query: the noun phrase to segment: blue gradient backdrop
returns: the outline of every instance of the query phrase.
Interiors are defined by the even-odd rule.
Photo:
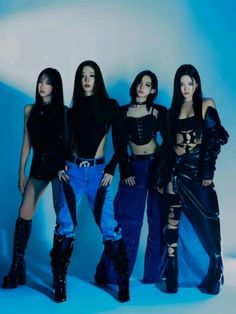
[[[0,0],[0,7],[0,136],[1,158],[0,168],[1,180],[0,196],[1,202],[0,229],[0,276],[7,269],[11,255],[14,225],[21,199],[17,186],[20,151],[23,137],[23,109],[25,105],[33,102],[37,75],[44,68],[50,66],[55,67],[61,72],[64,84],[65,103],[69,105],[71,97],[75,70],[80,62],[86,59],[93,59],[101,66],[109,93],[122,104],[129,101],[128,89],[135,75],[141,70],[150,69],[159,76],[159,91],[158,102],[169,107],[172,95],[173,78],[177,67],[184,63],[193,63],[201,74],[204,96],[211,97],[215,100],[222,122],[230,134],[230,143],[222,149],[222,153],[218,161],[215,182],[221,207],[222,229],[225,255],[234,256],[236,252],[235,227],[235,174],[236,111],[235,107],[236,91],[235,77],[236,69],[234,56],[236,47],[235,33],[236,29],[234,14],[236,7],[235,1],[226,1],[148,0],[144,1],[132,0],[100,0],[80,1],[60,0],[54,1]],[[78,214],[79,218],[76,246],[70,273],[91,279],[102,249],[101,236],[93,220],[87,201],[85,200]],[[44,195],[38,207],[33,224],[33,232],[27,252],[27,257],[32,261],[31,266],[39,270],[42,265],[48,267],[49,259],[48,255],[52,242],[52,235],[55,218],[52,204],[50,187]],[[138,278],[142,277],[143,257],[146,239],[146,222],[143,229],[140,250],[134,274]],[[113,183],[113,193],[117,190],[118,172]],[[108,157],[112,154],[109,141]]]

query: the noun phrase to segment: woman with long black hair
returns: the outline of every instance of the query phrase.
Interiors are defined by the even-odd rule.
[[[2,287],[5,288],[16,288],[18,284],[22,285],[26,283],[26,267],[24,257],[25,251],[31,231],[32,219],[39,200],[47,185],[51,182],[52,186],[54,207],[57,212],[58,205],[58,197],[59,181],[57,176],[58,170],[63,168],[64,164],[64,149],[65,145],[64,118],[65,107],[64,106],[62,81],[60,73],[56,69],[50,68],[45,68],[39,75],[36,86],[36,91],[35,104],[26,106],[24,112],[24,139],[21,152],[19,179],[19,188],[22,194],[22,202],[19,211],[19,215],[16,221],[14,239],[13,258],[11,267],[8,275],[4,277]],[[26,164],[30,153],[31,147],[33,148],[33,157],[28,180],[26,180],[25,171]]]
[[[106,167],[104,156],[106,139],[111,126],[113,130],[113,140],[114,148],[121,166],[125,166],[127,158],[127,154],[126,145],[122,137],[122,128],[118,104],[115,100],[109,98],[106,90],[101,71],[97,64],[93,61],[84,61],[78,66],[75,76],[74,88],[72,102],[72,106],[68,111],[68,133],[69,143],[66,163],[67,171],[61,170],[58,175],[63,182],[64,191],[61,195],[60,204],[60,209],[57,219],[57,226],[55,232],[53,248],[51,252],[53,273],[55,286],[55,297],[56,301],[61,302],[66,300],[66,273],[72,251],[72,246],[76,225],[77,227],[76,210],[79,205],[84,194],[88,197],[89,204],[92,209],[96,222],[102,233],[105,249],[112,261],[119,278],[119,290],[118,297],[119,301],[124,302],[129,300],[129,287],[128,264],[125,245],[122,238],[121,231],[114,217],[113,200],[111,193],[110,184],[113,176]]]
[[[223,265],[221,251],[221,240],[218,202],[213,182],[216,160],[221,148],[228,141],[228,134],[222,126],[213,100],[209,98],[203,98],[199,73],[193,65],[187,64],[180,66],[175,75],[172,104],[169,113],[169,147],[164,161],[168,160],[168,163],[164,162],[160,168],[159,186],[163,188],[163,179],[168,181],[166,197],[168,208],[168,219],[166,232],[168,256],[166,272],[166,288],[168,293],[176,293],[178,289],[178,275],[179,271],[185,276],[183,280],[187,279],[189,273],[194,274],[194,284],[205,289],[208,294],[218,294],[223,281]],[[183,244],[177,256],[179,238]],[[198,246],[202,248],[197,251]]]
[[[130,87],[130,93],[131,99],[130,104],[120,107],[121,112],[128,142],[131,151],[130,164],[133,175],[125,181],[121,180],[119,184],[119,188],[114,201],[115,215],[119,225],[122,229],[122,233],[127,249],[130,266],[129,272],[131,276],[134,267],[137,255],[145,208],[147,203],[148,236],[145,256],[144,273],[143,283],[153,283],[161,280],[164,263],[165,250],[164,239],[165,213],[163,195],[157,191],[155,181],[155,170],[157,161],[161,150],[160,145],[157,141],[157,136],[161,136],[164,141],[166,140],[166,116],[167,112],[166,108],[160,105],[154,104],[154,100],[158,93],[158,81],[156,75],[152,72],[147,70],[139,73],[135,78]],[[95,278],[96,283],[117,283],[117,276],[104,251],[102,258],[97,267]],[[110,164],[114,171],[117,161],[115,154]]]

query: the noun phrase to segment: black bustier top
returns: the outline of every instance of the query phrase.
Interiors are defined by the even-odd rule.
[[[27,128],[29,135],[31,144],[34,151],[41,154],[44,153],[53,152],[59,154],[63,154],[64,150],[64,112],[60,111],[55,111],[51,105],[41,105],[31,109],[32,110],[27,121]]]
[[[126,118],[127,123],[127,127],[129,136],[129,140],[136,144],[137,145],[144,145],[150,142],[152,138],[156,138],[157,128],[157,118],[153,115],[153,111],[152,113],[139,118],[129,117]]]
[[[127,146],[129,141],[133,142],[137,145],[144,145],[150,142],[152,138],[156,137],[158,131],[159,131],[163,142],[165,142],[167,138],[167,109],[163,106],[155,104],[150,105],[151,108],[150,113],[140,118],[127,117],[127,112],[130,105],[125,105],[120,107],[121,114],[123,123],[123,127],[127,140]],[[115,153],[104,171],[113,175],[118,161]],[[126,172],[127,176],[125,178],[129,177],[129,176],[133,175],[132,169],[128,169]],[[154,114],[154,109],[158,110],[157,111],[157,118]]]
[[[149,143],[153,137],[155,140],[157,132],[160,131],[163,138],[163,130],[164,132],[162,125],[164,125],[166,121],[166,116],[164,117],[162,113],[165,109],[165,108],[159,105],[152,105],[151,108],[151,113],[139,118],[131,117],[127,117],[125,112],[125,114],[124,118],[127,126],[127,131],[129,139],[129,140],[137,145],[144,145]],[[157,117],[153,114],[155,107],[158,111],[158,115]],[[126,112],[128,109],[128,107],[126,107]]]

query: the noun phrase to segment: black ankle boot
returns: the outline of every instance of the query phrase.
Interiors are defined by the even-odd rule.
[[[31,231],[32,224],[32,220],[25,220],[19,217],[16,222],[14,237],[13,259],[11,267],[8,275],[3,278],[3,280],[2,287],[6,289],[16,288],[19,285],[24,285],[26,282],[26,265],[24,259],[24,254],[28,241]]]
[[[167,293],[177,293],[178,289],[178,266],[177,253],[176,255],[167,257],[166,276],[166,289]]]
[[[118,300],[121,302],[126,302],[130,300],[129,289],[129,260],[128,262],[126,247],[122,238],[121,240],[115,241],[109,240],[104,243],[105,247],[105,250],[107,254],[110,258],[118,275],[118,285],[119,289],[118,294]]]
[[[55,289],[55,293],[54,297],[56,302],[60,303],[66,301],[66,279],[67,269],[69,265],[73,248],[73,244],[74,238],[70,237],[71,238],[66,238],[65,236],[54,234],[54,240],[53,247],[50,254],[51,258],[51,262],[53,277],[53,285]]]
[[[208,294],[212,294],[214,295],[219,294],[219,293],[224,282],[223,269],[223,265],[222,258],[219,254],[218,256],[214,256],[213,260],[211,263],[210,269],[211,273],[211,278],[209,282],[207,282],[206,287],[206,291]]]

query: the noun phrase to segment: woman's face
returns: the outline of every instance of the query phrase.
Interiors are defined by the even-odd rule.
[[[94,94],[95,78],[95,72],[93,68],[89,66],[85,66],[82,71],[82,86],[85,96],[90,96]]]
[[[187,101],[191,101],[193,98],[193,96],[198,85],[195,79],[190,77],[189,75],[185,75],[181,77],[180,82],[180,86],[181,92],[186,102]]]
[[[38,85],[38,91],[40,96],[42,97],[44,103],[45,102],[50,102],[52,100],[52,96],[53,88],[51,81],[47,75],[45,74],[44,74],[39,78]]]
[[[136,90],[136,96],[137,94],[136,100],[141,102],[145,102],[146,101],[148,96],[151,94],[155,93],[155,89],[152,88],[152,81],[150,76],[146,75],[144,75],[141,80],[137,85]]]

